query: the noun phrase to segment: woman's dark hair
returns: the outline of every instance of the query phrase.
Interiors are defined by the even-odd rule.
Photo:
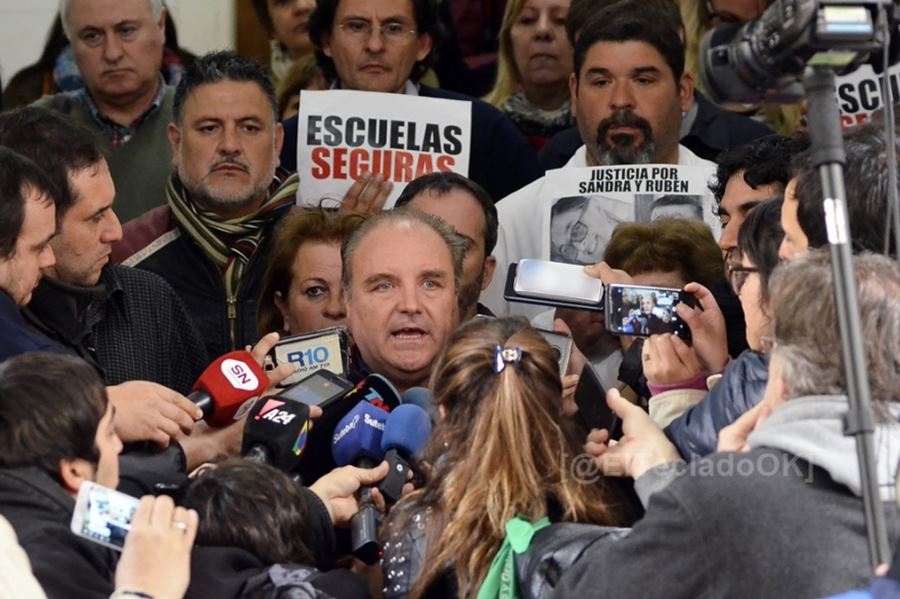
[[[106,411],[108,400],[104,384],[95,368],[78,357],[44,352],[21,354],[0,364],[0,466],[5,468],[36,467],[56,479],[61,459],[83,459],[95,465],[99,462],[100,454],[95,442],[99,424]]]
[[[307,497],[301,486],[284,473],[270,466],[234,458],[206,470],[198,477],[189,481],[181,490],[179,505],[197,510],[200,522],[196,543],[202,546],[238,547],[249,552],[267,565],[292,562],[303,565],[316,566],[312,548],[316,546]]]
[[[741,227],[738,234],[737,248],[740,256],[745,254],[758,270],[761,284],[760,289],[762,302],[767,304],[769,299],[769,279],[779,262],[778,251],[784,235],[780,222],[781,208],[784,201],[780,198],[771,198],[751,209]]]

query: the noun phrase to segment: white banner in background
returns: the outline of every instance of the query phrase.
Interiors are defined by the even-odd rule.
[[[391,207],[408,182],[422,175],[437,171],[454,172],[467,176],[471,146],[471,102],[406,95],[342,90],[323,91],[306,91],[302,92],[298,128],[298,148],[297,161],[300,180],[297,204],[318,205],[323,198],[340,200],[353,183],[365,172],[382,175],[395,184],[385,207]]]

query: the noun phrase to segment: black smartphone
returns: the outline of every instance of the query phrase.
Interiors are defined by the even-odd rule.
[[[575,416],[577,421],[582,427],[585,435],[593,429],[607,429],[610,433],[610,438],[617,440],[622,437],[621,421],[618,417],[609,407],[606,400],[606,392],[598,376],[590,364],[586,364],[581,373],[575,393],[575,402],[578,407],[578,411]]]
[[[509,264],[504,292],[504,297],[508,302],[524,303],[585,310],[600,311],[604,310],[603,295],[603,285],[601,281],[587,276],[583,271],[584,266],[539,260],[522,259],[519,263]]]
[[[279,391],[278,396],[301,402],[310,406],[319,406],[323,408],[342,396],[354,386],[348,379],[337,375],[328,370],[316,370],[298,382],[286,388]]]
[[[606,293],[606,329],[612,333],[618,335],[648,336],[655,334],[671,333],[686,340],[691,338],[689,326],[677,315],[676,306],[682,302],[690,306],[697,306],[696,298],[691,294],[675,288],[654,287],[646,286],[610,284]]]

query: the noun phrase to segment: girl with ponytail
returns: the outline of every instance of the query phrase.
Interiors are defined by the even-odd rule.
[[[476,319],[457,330],[432,370],[433,403],[441,415],[422,460],[430,466],[425,486],[401,500],[386,520],[383,568],[386,597],[474,597],[478,595],[507,536],[507,523],[517,518],[533,526],[537,522],[582,522],[606,525],[619,524],[618,507],[599,475],[588,480],[574,476],[569,467],[581,452],[581,440],[562,418],[561,384],[557,362],[547,341],[522,318]]]

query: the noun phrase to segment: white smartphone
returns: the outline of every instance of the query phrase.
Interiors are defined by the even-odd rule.
[[[590,277],[584,273],[582,265],[571,264],[531,259],[522,259],[518,263],[514,286],[515,293],[522,296],[592,305],[600,305],[603,298],[603,284],[601,280]]]
[[[133,516],[140,500],[131,496],[92,482],[83,482],[80,488],[71,524],[71,531],[78,535],[121,552],[122,551],[127,533],[130,529]]]

